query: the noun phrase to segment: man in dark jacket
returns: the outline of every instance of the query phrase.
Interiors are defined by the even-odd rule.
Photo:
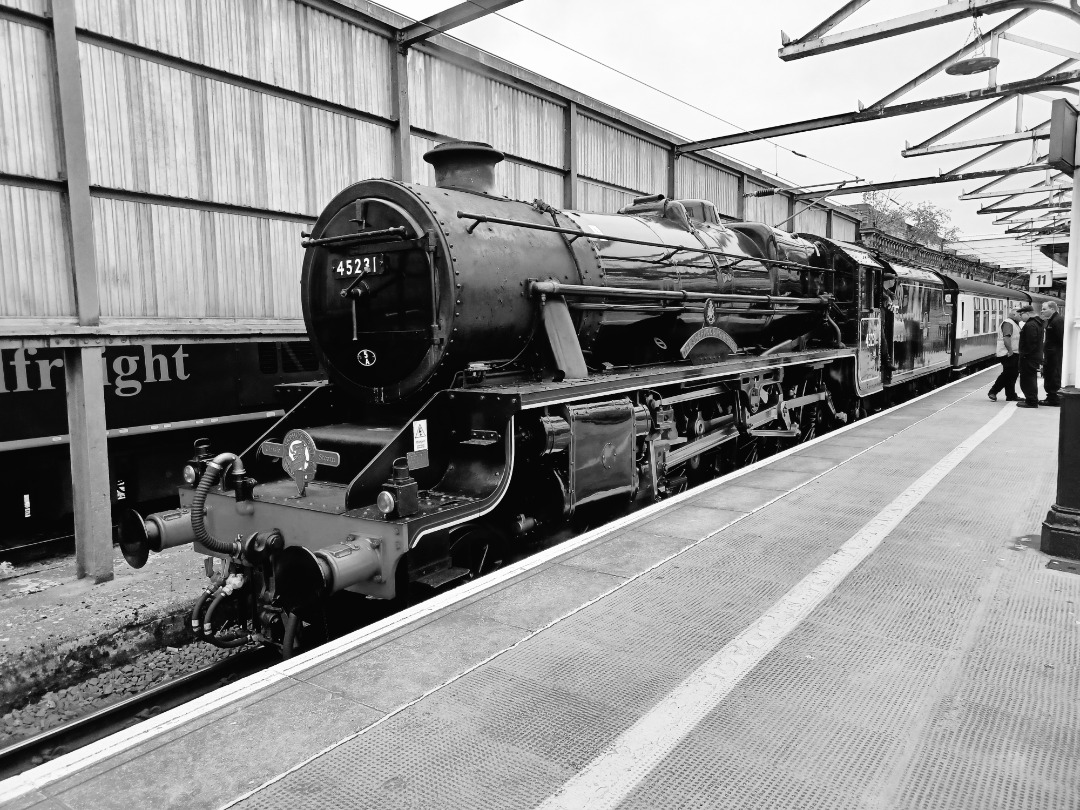
[[[1045,323],[1044,362],[1043,374],[1046,397],[1040,404],[1055,407],[1059,406],[1058,393],[1060,387],[1062,358],[1064,334],[1064,321],[1055,302],[1044,302],[1041,307],[1040,315]]]
[[[1035,313],[1032,305],[1022,305],[1018,311],[1023,322],[1018,346],[1020,386],[1025,398],[1017,402],[1017,407],[1037,408],[1039,404],[1038,397],[1038,371],[1043,359],[1042,343],[1043,339],[1042,320]]]

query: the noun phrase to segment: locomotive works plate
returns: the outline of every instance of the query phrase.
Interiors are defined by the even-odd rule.
[[[381,273],[384,268],[384,254],[378,253],[352,258],[340,259],[334,267],[334,274],[337,278],[342,279],[365,275],[373,275]]]

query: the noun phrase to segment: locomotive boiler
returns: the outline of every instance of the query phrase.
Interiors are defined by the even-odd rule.
[[[351,593],[378,599],[405,599],[482,573],[541,527],[619,510],[678,491],[694,479],[752,460],[762,447],[801,441],[838,413],[832,397],[855,363],[836,293],[859,282],[826,240],[805,239],[752,223],[723,224],[707,201],[641,197],[615,215],[575,212],[495,195],[493,178],[502,154],[483,144],[452,142],[425,154],[438,178],[434,187],[375,179],[352,184],[331,201],[301,244],[307,249],[300,283],[305,323],[329,383],[284,386],[291,407],[263,440],[240,452],[215,453],[202,443],[185,468],[179,509],[143,518],[132,512],[123,521],[120,544],[130,563],[141,566],[150,552],[189,543],[208,556],[210,583],[192,610],[193,632],[220,647],[259,642],[279,645],[287,656],[317,627],[336,594]]]
[[[308,238],[302,283],[305,322],[333,382],[370,404],[395,403],[445,388],[468,363],[507,360],[526,350],[542,327],[567,375],[585,376],[586,367],[724,358],[744,341],[768,345],[809,332],[819,320],[822,273],[778,261],[765,266],[759,260],[771,247],[776,260],[775,235],[722,227],[710,203],[669,201],[660,196],[640,199],[617,214],[561,212],[536,200],[532,205],[494,195],[494,168],[503,155],[484,144],[453,142],[436,147],[424,156],[436,168],[437,188],[368,179],[345,189],[330,202]],[[685,346],[701,326],[700,308],[674,309],[663,304],[678,301],[735,301],[732,295],[764,295],[791,299],[771,311],[715,308],[713,338]],[[812,243],[787,237],[784,258],[807,260],[816,253]],[[566,347],[552,339],[558,331],[576,338],[577,347]],[[559,296],[575,295],[573,306],[566,310]],[[546,306],[537,307],[538,290]]]

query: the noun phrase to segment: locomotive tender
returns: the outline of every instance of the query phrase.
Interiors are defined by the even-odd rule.
[[[355,183],[333,198],[303,242],[307,249],[301,283],[305,326],[330,382],[282,386],[292,399],[287,413],[263,440],[240,452],[213,453],[204,442],[185,468],[180,509],[148,516],[129,513],[121,525],[121,546],[130,564],[142,566],[149,552],[193,542],[207,557],[209,584],[194,606],[194,633],[221,647],[257,641],[280,646],[287,657],[340,591],[391,600],[481,574],[536,529],[653,500],[858,415],[869,401],[920,386],[994,356],[993,331],[1010,299],[1026,300],[1022,293],[887,263],[856,246],[749,223],[722,224],[710,202],[643,196],[617,214],[574,213],[493,194],[494,168],[503,155],[484,144],[450,141],[424,155],[435,166],[436,187],[374,179]]]

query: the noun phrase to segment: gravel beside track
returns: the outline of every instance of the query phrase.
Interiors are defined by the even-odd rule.
[[[0,780],[16,775],[29,768],[77,749],[108,736],[161,712],[169,710],[225,685],[233,680],[252,674],[277,661],[276,652],[272,649],[251,646],[241,650],[224,651],[211,663],[188,672],[177,672],[166,677],[154,676],[160,682],[147,684],[124,696],[114,691],[101,707],[94,706],[95,699],[76,706],[74,690],[66,690],[72,700],[67,709],[79,713],[51,728],[34,733],[14,742],[0,743]],[[54,709],[47,716],[58,717]],[[49,703],[61,704],[50,699]],[[195,659],[189,655],[187,661]]]
[[[173,657],[164,648],[184,646],[189,639],[188,616],[192,604],[206,583],[201,558],[184,547],[153,556],[144,569],[132,571],[117,552],[114,562],[115,580],[96,585],[89,579],[78,580],[73,557],[42,561],[26,566],[0,564],[0,718],[0,734],[8,733],[15,720],[23,723],[23,706],[43,707],[48,713],[62,709],[67,695],[61,691],[78,688],[80,695],[97,687],[101,696],[110,685],[113,692],[126,689],[127,676],[144,675],[142,670],[122,671],[150,653]],[[99,681],[88,688],[85,684],[94,677]],[[124,678],[106,675],[119,670]],[[159,664],[156,669],[170,670]]]
[[[147,689],[196,671],[227,658],[236,651],[221,650],[205,644],[191,644],[181,648],[169,647],[149,653],[114,669],[98,673],[81,682],[46,693],[41,698],[9,711],[0,718],[0,748],[113,704]]]

